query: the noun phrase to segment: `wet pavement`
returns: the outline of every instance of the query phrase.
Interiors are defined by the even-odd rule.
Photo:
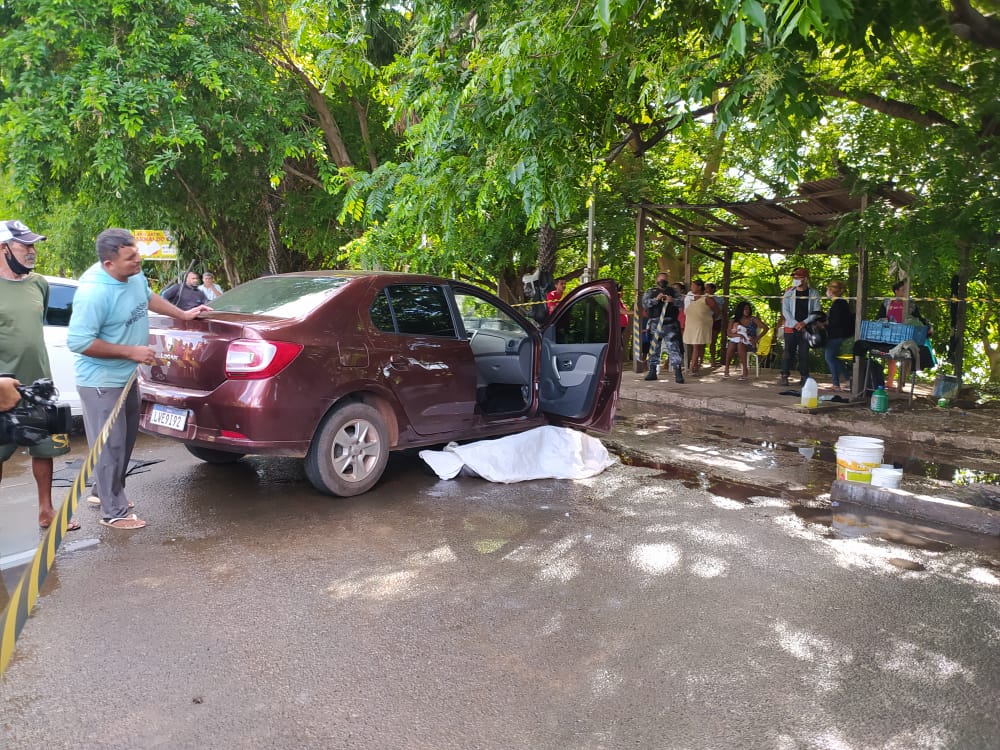
[[[929,385],[918,385],[912,402],[907,394],[891,390],[889,412],[882,414],[871,413],[865,400],[846,402],[850,394],[833,392],[825,389],[824,375],[816,375],[821,380],[819,408],[805,409],[801,407],[797,387],[780,387],[776,371],[763,369],[747,382],[722,378],[721,368],[714,367],[680,385],[666,379],[647,383],[643,375],[627,372],[623,375],[620,391],[621,400],[645,404],[653,411],[668,416],[684,414],[714,415],[745,419],[759,426],[747,435],[761,434],[764,425],[768,432],[790,424],[803,436],[826,440],[832,444],[839,435],[864,435],[916,446],[932,462],[939,451],[1000,457],[1000,402],[982,404],[955,402],[949,408],[938,408]],[[825,399],[835,398],[846,399],[842,404]]]
[[[835,443],[838,437],[820,428],[808,429],[790,421],[766,421],[730,417],[711,411],[674,410],[658,402],[619,401],[615,432],[604,441],[625,463],[657,469],[662,477],[681,480],[686,485],[745,503],[756,496],[782,497],[814,520],[823,519],[837,534],[847,530],[849,537],[866,533],[893,540],[926,538],[981,551],[1000,561],[1000,539],[935,523],[844,503],[830,502],[830,488],[837,475]],[[886,441],[884,461],[904,470],[901,488],[924,496],[962,496],[968,502],[996,496],[996,480],[1000,473],[1000,457],[986,453],[958,450],[899,441]],[[792,413],[799,422],[809,415]],[[976,488],[975,482],[990,483]]]
[[[470,477],[440,482],[411,454],[394,456],[384,480],[366,496],[338,500],[316,494],[305,480],[300,460],[252,458],[227,466],[203,465],[176,444],[141,437],[136,457],[160,462],[129,480],[130,494],[150,527],[134,533],[100,527],[95,509],[80,509],[84,528],[65,543],[0,686],[0,746],[15,748],[629,748],[989,748],[1000,731],[994,703],[1000,691],[1000,567],[993,549],[916,524],[905,525],[824,501],[834,472],[821,440],[708,418],[668,418],[626,401],[612,443],[629,443],[635,456],[666,449],[659,465],[619,463],[592,480],[492,484]],[[30,477],[0,487],[0,520],[34,503]]]

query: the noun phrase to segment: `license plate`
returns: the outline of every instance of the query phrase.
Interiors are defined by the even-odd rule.
[[[151,424],[181,431],[185,429],[189,411],[161,405],[153,405],[150,417]]]

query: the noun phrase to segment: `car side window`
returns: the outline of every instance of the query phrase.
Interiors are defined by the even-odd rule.
[[[77,287],[49,282],[49,291],[48,307],[46,311],[45,324],[52,326],[68,326],[72,310],[72,303]]]
[[[582,344],[605,343],[609,340],[610,317],[607,298],[601,294],[592,294],[573,303],[555,323],[556,344]]]
[[[444,290],[441,286],[420,284],[400,284],[387,287],[385,291],[389,301],[391,315],[394,319],[396,331],[401,334],[421,335],[456,338],[457,336],[449,304]],[[375,304],[372,308],[375,323]],[[380,324],[376,323],[382,330],[392,330],[383,328]]]
[[[383,289],[375,298],[370,307],[369,312],[370,317],[373,324],[378,330],[385,332],[392,333],[396,332],[391,310],[386,292]]]

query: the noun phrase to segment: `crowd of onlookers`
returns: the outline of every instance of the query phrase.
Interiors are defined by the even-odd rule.
[[[824,293],[811,286],[807,269],[798,267],[792,270],[791,285],[782,293],[780,315],[773,330],[748,300],[739,300],[727,307],[724,297],[717,295],[715,284],[694,279],[689,289],[681,282],[670,283],[667,272],[659,272],[654,285],[646,290],[641,301],[641,359],[647,366],[646,380],[657,380],[663,352],[667,353],[676,382],[684,382],[684,375],[701,375],[706,364],[723,367],[722,378],[729,378],[731,365],[739,364],[739,381],[749,380],[748,355],[761,349],[761,357],[769,352],[771,340],[782,342],[779,385],[790,386],[790,375],[795,368],[800,374],[799,386],[809,377],[810,349],[821,349],[830,375],[829,390],[850,391],[852,374],[844,360],[852,360],[852,352],[847,350],[855,335],[855,315],[845,297],[846,285],[839,279],[829,280]],[[912,301],[907,300],[907,281],[899,281],[893,287],[894,297],[883,302],[876,318],[898,323],[914,322],[928,325]]]

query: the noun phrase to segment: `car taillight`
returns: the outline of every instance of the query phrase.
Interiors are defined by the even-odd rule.
[[[274,376],[287,366],[302,350],[303,346],[287,342],[246,339],[240,339],[230,343],[226,355],[226,376],[231,379],[261,379]]]

